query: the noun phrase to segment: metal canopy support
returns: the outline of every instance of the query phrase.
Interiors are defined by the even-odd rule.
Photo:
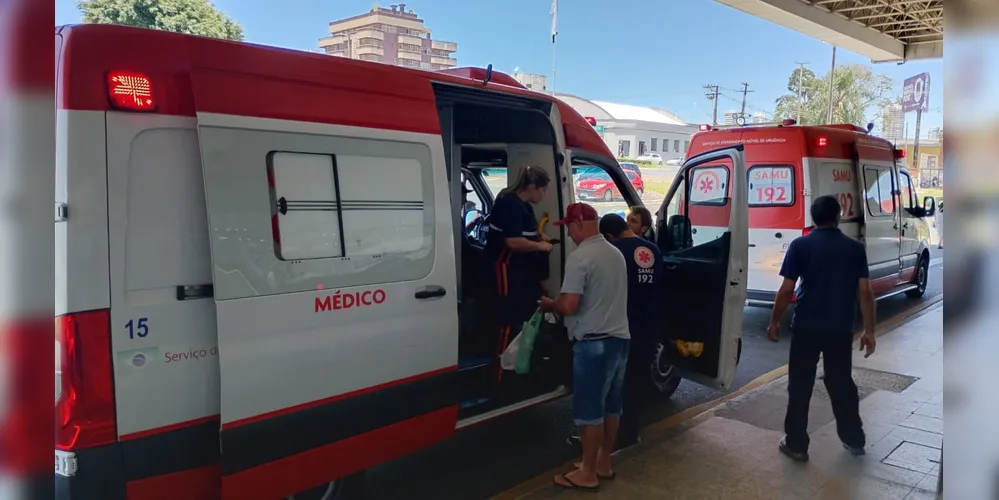
[[[721,3],[870,58],[874,62],[897,62],[909,60],[941,58],[943,53],[943,0],[715,0]]]

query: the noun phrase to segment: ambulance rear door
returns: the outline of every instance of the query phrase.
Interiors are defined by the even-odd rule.
[[[222,480],[223,499],[282,498],[400,457],[449,438],[456,427],[458,398],[456,379],[458,348],[457,296],[449,193],[441,134],[333,124],[330,112],[308,105],[308,96],[297,97],[299,88],[272,91],[283,96],[282,112],[314,121],[260,118],[274,108],[229,97],[229,88],[249,93],[263,84],[278,85],[264,78],[208,71],[192,75],[208,215],[220,369]],[[321,100],[344,103],[371,98],[360,88],[352,89],[324,86]],[[401,115],[438,118],[432,96]]]
[[[657,241],[664,258],[662,337],[666,355],[684,377],[704,385],[723,390],[731,388],[741,351],[742,319],[747,290],[748,236],[748,210],[747,177],[743,144],[702,153],[687,160],[682,166],[657,214]]]

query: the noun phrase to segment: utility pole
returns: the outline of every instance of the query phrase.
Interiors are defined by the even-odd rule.
[[[915,171],[918,175],[920,170],[919,155],[920,128],[921,124],[922,105],[916,111],[915,134],[913,148],[913,156],[912,163],[909,167],[911,171]]]
[[[718,98],[720,93],[718,85],[704,85],[703,88],[707,91],[705,95],[707,99],[713,101],[713,127],[718,125],[717,115],[718,117]]]
[[[741,108],[740,117],[742,121],[742,125],[746,125],[746,117],[745,113],[747,97],[747,93],[754,91],[748,90],[749,84],[746,82],[742,82],[743,88],[742,93],[743,95]]]
[[[832,60],[828,86],[829,86],[829,103],[827,119],[827,124],[831,124],[833,120],[834,105],[833,104],[834,76],[836,65],[836,47],[834,44],[832,52]]]
[[[797,116],[796,123],[801,124],[802,100],[802,95],[803,73],[805,65],[810,64],[806,62],[796,62],[799,66],[798,76],[797,95],[798,102],[797,111]]]

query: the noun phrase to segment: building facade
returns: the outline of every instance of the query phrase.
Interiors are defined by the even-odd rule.
[[[512,77],[527,88],[539,92],[550,93],[547,87],[547,76],[540,74],[526,73],[515,71]]]
[[[658,153],[666,160],[683,160],[689,147],[691,137],[698,129],[673,113],[663,109],[637,106],[584,99],[575,95],[559,93],[555,96],[584,116],[596,119],[597,131],[611,151],[616,153],[619,158],[635,158],[647,153]]]
[[[457,43],[431,39],[431,31],[412,9],[407,10],[405,3],[384,8],[375,5],[368,13],[331,22],[329,26],[330,35],[319,39],[319,50],[329,55],[429,70],[439,70],[457,67],[457,61],[453,54],[458,50]]]
[[[905,134],[905,116],[902,110],[901,104],[895,103],[884,105],[881,112],[881,136],[893,144],[897,144],[903,141]]]

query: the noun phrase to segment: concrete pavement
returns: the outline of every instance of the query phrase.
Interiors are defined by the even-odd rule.
[[[867,456],[851,457],[840,445],[825,388],[818,380],[810,411],[811,462],[799,465],[778,452],[786,403],[786,377],[781,377],[668,430],[646,429],[644,442],[616,455],[617,480],[605,481],[599,497],[607,499],[653,498],[738,500],[745,499],[838,499],[847,498],[915,500],[936,498],[943,433],[942,409],[943,355],[942,301],[880,336],[876,354],[867,360],[857,351],[854,361],[854,377],[861,391],[861,411],[868,439]],[[592,493],[561,490],[551,485],[551,475],[541,476],[495,498],[532,500],[594,498]]]

